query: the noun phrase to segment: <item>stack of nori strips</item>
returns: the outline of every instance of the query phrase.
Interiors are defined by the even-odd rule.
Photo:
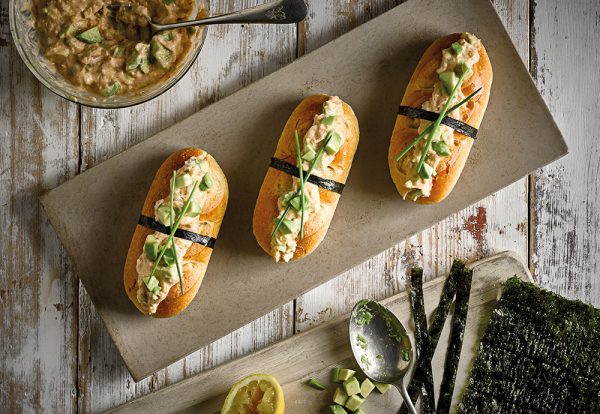
[[[467,390],[459,407],[459,413],[551,413],[572,414],[600,413],[600,310],[576,301],[571,301],[514,277],[507,281],[503,295],[492,315],[491,320],[480,345],[479,354],[475,362]]]

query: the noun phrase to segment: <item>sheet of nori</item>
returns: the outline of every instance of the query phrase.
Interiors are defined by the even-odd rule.
[[[544,413],[585,414],[600,413],[600,310],[577,301],[571,301],[514,277],[507,281],[503,295],[496,308],[480,345],[479,353],[474,364],[468,386],[458,413]]]
[[[431,365],[431,360],[435,351],[450,308],[453,302],[456,291],[456,285],[455,278],[465,269],[465,264],[460,261],[454,261],[449,275],[443,287],[439,303],[432,316],[432,321],[429,330],[430,342],[430,346],[426,354],[419,358],[416,369],[408,387],[408,392],[412,401],[416,403],[421,389],[422,379],[425,367],[427,364]],[[399,414],[404,414],[408,413],[408,409],[406,405],[402,405]]]
[[[411,285],[410,294],[412,310],[415,326],[415,336],[417,352],[419,359],[423,361],[423,372],[421,377],[422,411],[425,414],[431,414],[435,412],[435,401],[433,379],[431,364],[431,359],[427,360],[428,351],[430,347],[431,342],[427,324],[426,312],[424,307],[423,284],[423,270],[420,268],[413,268],[411,272]]]
[[[457,290],[448,348],[446,356],[442,381],[439,394],[436,413],[439,414],[448,414],[450,410],[460,356],[462,347],[468,312],[473,270],[469,269],[465,269],[462,273],[460,278],[457,282]]]

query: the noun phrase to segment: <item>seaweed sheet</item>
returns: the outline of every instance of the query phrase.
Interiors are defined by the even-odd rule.
[[[496,308],[482,341],[463,400],[459,407],[458,413],[575,413],[582,414],[600,413],[600,310],[577,301],[571,301],[514,277],[507,281],[503,295]]]

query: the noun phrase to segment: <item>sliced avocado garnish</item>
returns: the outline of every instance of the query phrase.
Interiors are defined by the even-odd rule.
[[[172,249],[167,249],[163,255],[161,260],[168,266],[170,266],[174,265],[177,259],[176,255],[175,254]]]
[[[322,391],[326,389],[326,388],[322,383],[315,379],[311,378],[310,379],[306,381],[306,385],[317,390]]]
[[[435,141],[431,144],[433,149],[438,155],[447,157],[451,155],[450,149],[449,148],[445,141],[439,140],[440,141]]]
[[[202,208],[200,204],[192,201],[188,209],[185,214],[186,217],[196,217],[200,215],[202,211]]]
[[[332,413],[333,414],[347,414],[347,411],[344,409],[342,405],[341,405],[333,404],[335,405],[330,405],[329,407]]]
[[[335,392],[333,396],[333,402],[342,406],[347,402],[348,396],[344,389],[342,387],[338,387]]]
[[[146,256],[149,260],[154,261],[157,259],[159,252],[159,243],[158,239],[154,236],[153,235],[149,235],[146,239],[146,241],[144,245],[144,252]]]
[[[299,195],[290,200],[289,202],[292,206],[292,207],[298,211],[301,211],[302,207],[301,202],[301,196]],[[305,211],[310,205],[310,200],[306,192],[303,196],[304,206]]]
[[[435,171],[433,167],[426,163],[424,163],[419,173],[420,177],[424,179],[428,179],[435,175]]]
[[[159,288],[159,281],[154,275],[152,276],[143,278],[143,281],[149,291],[154,291],[158,286]]]
[[[169,69],[173,63],[173,53],[165,47],[155,37],[151,40],[150,47],[150,53],[158,65],[163,69]]]
[[[465,79],[469,78],[472,74],[472,69],[468,66],[466,62],[459,62],[455,68],[455,71],[458,76],[463,76],[461,75],[466,74],[464,78]]]
[[[455,72],[449,71],[447,72],[443,72],[439,74],[439,78],[441,82],[443,87],[447,94],[450,94],[452,90],[458,81],[458,77]]]
[[[110,97],[118,94],[121,90],[121,84],[117,81],[112,84],[111,87],[106,89],[102,91],[102,95],[105,97]]]
[[[126,71],[133,71],[137,69],[146,74],[150,71],[149,62],[149,45],[145,43],[141,42],[136,44],[129,58],[126,63]]]
[[[172,281],[174,277],[176,278],[178,276],[173,276],[176,274],[176,269],[175,265],[170,265],[172,266],[160,266],[156,268],[155,274],[158,278],[163,280]],[[171,249],[167,249],[168,252]]]
[[[349,396],[352,396],[356,394],[360,393],[360,384],[357,378],[355,377],[351,377],[351,378],[343,382],[343,385],[344,389]]]
[[[175,187],[177,188],[181,188],[189,186],[193,183],[193,179],[190,174],[185,173],[183,174],[177,175],[175,179]]]
[[[455,42],[453,43],[452,43],[451,47],[455,54],[458,55],[462,52],[464,48],[463,47],[459,42]]]
[[[316,151],[310,147],[306,147],[302,155],[302,159],[309,162],[314,160],[316,156]]]
[[[335,115],[329,115],[331,116],[327,116],[320,121],[320,124],[327,125],[331,125],[334,123],[337,116]]]
[[[97,26],[94,27],[89,29],[77,35],[77,39],[81,41],[89,44],[93,44],[100,43],[104,40]]]
[[[213,183],[210,173],[206,172],[200,184],[200,189],[201,191],[205,191],[212,187]]]
[[[379,392],[379,393],[384,394],[391,388],[391,385],[389,384],[388,384],[376,382],[373,383]]]
[[[330,155],[332,155],[338,152],[340,148],[342,139],[340,134],[334,131],[330,131],[330,137],[331,137],[325,148],[325,151]]]
[[[365,398],[367,398],[375,388],[375,385],[367,378],[361,383],[360,390],[360,394]]]
[[[342,368],[342,369],[339,370],[338,377],[338,382],[343,382],[351,378],[355,375],[355,371],[354,370]]]
[[[351,411],[353,412],[357,410],[364,403],[365,399],[357,395],[351,395],[346,402],[345,407]]]
[[[158,221],[165,225],[165,226],[169,226],[171,225],[170,218],[170,205],[168,204],[161,204],[157,209],[156,216],[157,214],[158,220]]]
[[[282,233],[283,234],[290,234],[295,233],[299,230],[298,229],[299,226],[297,222],[292,221],[288,219],[283,219],[279,228],[278,231]]]

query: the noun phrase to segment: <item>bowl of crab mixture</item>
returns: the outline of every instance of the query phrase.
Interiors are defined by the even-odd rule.
[[[102,108],[119,108],[138,104],[156,97],[171,88],[188,70],[198,56],[206,35],[206,28],[185,28],[160,32],[152,36],[148,24],[149,20],[159,23],[170,23],[208,16],[208,0],[10,0],[9,11],[11,31],[17,49],[25,64],[42,83],[55,93],[67,99],[84,105]]]

